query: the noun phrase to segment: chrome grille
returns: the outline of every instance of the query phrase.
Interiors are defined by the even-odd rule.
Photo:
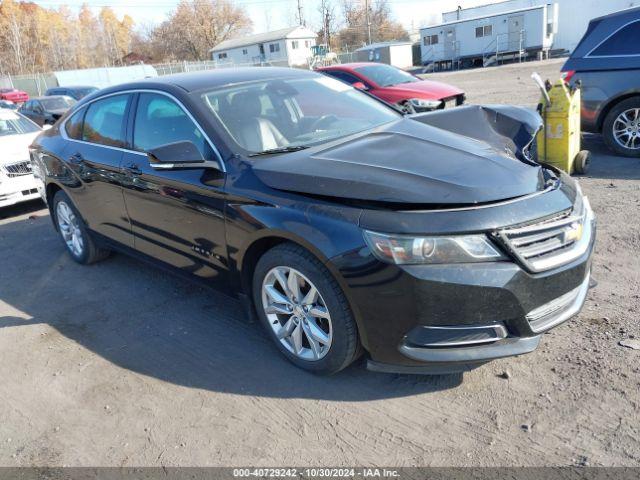
[[[32,167],[30,161],[24,161],[15,163],[2,166],[3,167],[8,177],[12,178],[13,177],[28,175],[32,173]]]
[[[589,247],[593,233],[594,216],[587,199],[582,197],[571,212],[567,212],[560,216],[520,227],[505,229],[498,232],[498,237],[511,253],[528,269],[533,272],[540,272],[566,264],[576,259],[585,253]]]

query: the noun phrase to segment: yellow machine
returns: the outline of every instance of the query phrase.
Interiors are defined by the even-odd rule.
[[[574,173],[583,174],[587,172],[590,160],[590,152],[586,150],[580,150],[581,135],[580,120],[580,91],[579,87],[570,88],[563,80],[559,80],[549,88],[549,83],[544,89],[541,85],[543,95],[539,108],[545,126],[538,134],[537,138],[538,158],[540,162],[555,166],[570,174]],[[538,84],[542,83],[538,78],[534,78]]]

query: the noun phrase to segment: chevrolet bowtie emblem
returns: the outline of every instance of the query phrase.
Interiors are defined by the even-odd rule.
[[[573,223],[565,230],[563,235],[564,243],[574,242],[575,241],[579,241],[582,235],[583,229],[582,224],[578,223]]]

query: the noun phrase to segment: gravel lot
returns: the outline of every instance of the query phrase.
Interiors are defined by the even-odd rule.
[[[0,211],[0,466],[26,466],[321,465],[471,466],[574,465],[640,466],[640,351],[619,345],[620,341],[640,338],[640,160],[612,157],[596,136],[584,142],[595,153],[591,174],[580,181],[598,216],[599,236],[592,273],[598,282],[580,316],[545,335],[539,350],[526,356],[497,361],[462,376],[426,377],[367,373],[362,362],[331,378],[316,378],[288,364],[258,327],[245,321],[239,302],[200,288],[121,255],[91,267],[76,266],[65,253],[41,204],[36,203]],[[429,76],[465,88],[470,101],[534,105],[538,95],[529,76],[536,69],[545,77],[557,78],[561,62],[553,61]]]

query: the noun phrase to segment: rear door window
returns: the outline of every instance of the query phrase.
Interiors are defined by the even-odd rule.
[[[125,133],[125,113],[129,102],[131,98],[131,94],[123,94],[105,98],[91,103],[87,109],[86,115],[84,120],[82,140],[102,145],[119,147],[122,148],[126,146]]]
[[[170,98],[160,94],[148,93],[141,93],[139,97],[134,126],[133,141],[135,150],[145,151],[166,144],[182,141],[190,141],[197,147],[205,158],[210,158],[209,146],[203,134],[197,126],[180,106]]]
[[[613,56],[636,55],[640,55],[640,21],[635,21],[622,28],[590,52],[588,56]]]

